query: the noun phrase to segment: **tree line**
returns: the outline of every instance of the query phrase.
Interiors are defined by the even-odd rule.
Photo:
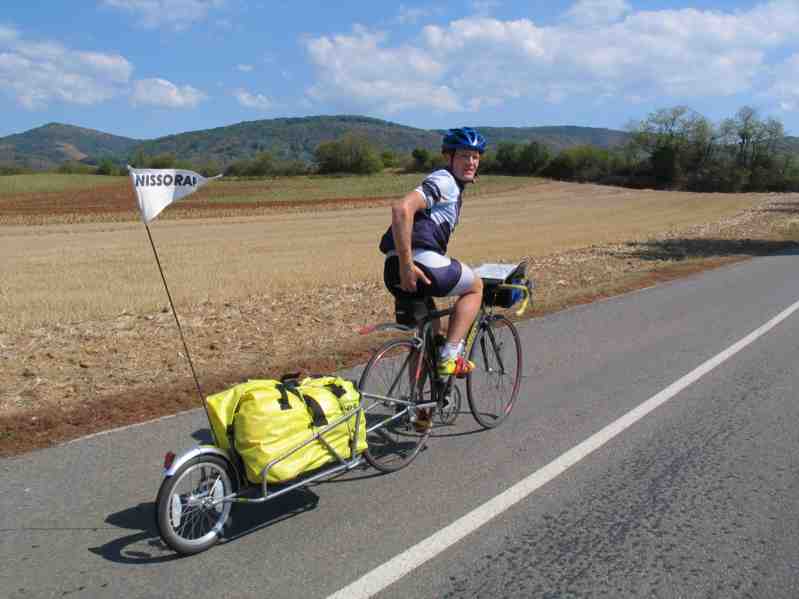
[[[762,118],[754,108],[744,106],[733,116],[715,124],[687,106],[658,109],[642,120],[628,124],[628,142],[610,149],[587,145],[576,146],[555,152],[541,142],[495,144],[482,158],[479,172],[521,176],[538,176],[567,181],[588,182],[643,188],[727,192],[750,191],[799,191],[799,160],[786,143],[783,124],[775,118]],[[426,148],[417,148],[407,155],[375,147],[364,135],[348,134],[340,138],[320,143],[315,150],[313,163],[297,160],[278,160],[269,151],[260,151],[251,158],[223,164],[210,159],[200,163],[181,160],[169,153],[150,157],[140,150],[127,161],[140,168],[183,168],[197,171],[206,176],[222,173],[230,177],[256,177],[343,173],[369,175],[388,168],[408,172],[423,172],[446,166],[446,157]],[[104,157],[98,164],[66,163],[58,171],[118,175],[126,173],[124,166]]]
[[[655,111],[642,120],[628,125],[629,141],[623,145],[609,149],[592,146],[576,146],[554,154],[544,145],[533,141],[526,144],[500,144],[493,155],[489,153],[482,162],[480,171],[517,175],[536,175],[560,180],[609,184],[632,187],[697,191],[739,192],[744,191],[799,191],[799,162],[793,150],[786,145],[783,123],[773,118],[763,119],[752,107],[743,107],[735,115],[715,124],[684,105]]]

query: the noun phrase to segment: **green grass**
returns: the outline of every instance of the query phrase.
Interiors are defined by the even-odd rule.
[[[196,201],[211,203],[216,200],[227,202],[259,202],[282,201],[299,202],[306,200],[382,197],[401,196],[421,184],[424,174],[400,174],[384,173],[379,175],[365,176],[303,176],[256,180],[228,180],[222,179],[206,188],[196,197]],[[490,175],[479,178],[479,183],[469,187],[468,194],[472,196],[513,190],[541,180],[533,178]]]
[[[100,222],[136,219],[136,211],[129,177],[118,177],[40,173],[0,177],[0,217],[6,216],[5,224],[26,224],[31,225],[61,222]],[[425,177],[424,173],[403,174],[385,172],[369,176],[326,176],[318,175],[253,179],[222,179],[211,182],[195,194],[180,202],[179,207],[212,210],[233,204],[242,210],[274,204],[300,205],[306,201],[330,201],[393,198],[400,197],[417,187]],[[467,195],[471,198],[526,189],[546,180],[536,178],[489,175],[480,178],[479,183],[469,186]],[[168,211],[164,218],[186,218],[186,211]],[[64,212],[65,207],[72,207],[68,214]]]
[[[239,202],[294,201],[345,198],[383,197],[400,196],[415,188],[424,177],[424,173],[401,174],[383,173],[369,176],[328,176],[316,175],[245,180],[224,178],[208,185],[195,197],[196,201],[211,202],[215,200]],[[44,173],[6,176],[0,177],[0,196],[33,193],[90,190],[101,187],[129,185],[127,177],[117,177]],[[530,184],[535,178],[488,175],[480,178],[478,184],[469,187],[469,195],[478,195],[516,189]]]
[[[114,177],[91,175],[82,175],[43,173],[41,174],[31,174],[0,176],[0,196],[5,195],[28,193],[57,192],[62,191],[87,190],[114,185],[126,180],[128,177]]]

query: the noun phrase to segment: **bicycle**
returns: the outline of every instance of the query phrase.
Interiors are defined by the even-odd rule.
[[[455,309],[431,310],[425,300],[398,302],[398,323],[383,323],[367,329],[363,333],[393,330],[414,334],[411,338],[394,339],[385,343],[374,352],[361,375],[359,386],[364,398],[363,407],[367,425],[367,449],[363,455],[371,466],[383,472],[392,472],[409,464],[418,454],[430,434],[430,429],[416,430],[417,412],[424,409],[432,410],[434,420],[443,425],[452,425],[460,411],[462,401],[460,388],[455,384],[453,376],[441,376],[436,372],[437,349],[433,333],[433,321],[452,314]],[[477,366],[466,378],[466,393],[471,413],[476,421],[486,429],[497,427],[510,413],[518,396],[522,369],[522,348],[516,327],[505,315],[493,313],[496,307],[509,307],[524,300],[516,315],[521,315],[527,307],[534,284],[527,277],[527,265],[524,261],[503,279],[483,277],[484,291],[480,309],[466,336],[464,355]]]

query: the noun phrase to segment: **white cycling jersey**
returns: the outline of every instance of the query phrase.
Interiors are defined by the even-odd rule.
[[[412,249],[428,249],[445,255],[450,237],[459,221],[462,204],[463,187],[447,169],[440,169],[428,175],[416,190],[425,200],[426,209],[418,212],[414,215],[411,244]],[[396,249],[390,226],[381,240],[380,249],[385,255]]]

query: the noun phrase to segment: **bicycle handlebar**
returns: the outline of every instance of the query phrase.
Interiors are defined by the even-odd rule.
[[[522,316],[526,310],[527,307],[530,300],[532,281],[528,281],[527,285],[520,284],[502,283],[498,285],[498,288],[517,289],[523,291],[524,297],[521,307],[516,311],[516,316]]]

